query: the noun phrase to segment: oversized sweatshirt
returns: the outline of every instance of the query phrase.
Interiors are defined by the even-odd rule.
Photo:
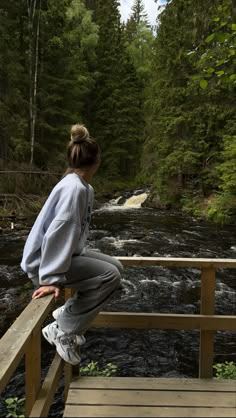
[[[93,205],[94,193],[92,186],[86,183],[81,177],[74,173],[67,175],[54,187],[39,214],[34,224],[26,241],[22,257],[21,267],[35,284],[39,283],[40,285],[61,284],[65,283],[66,279],[65,275],[71,265],[72,257],[76,255],[83,255],[86,251],[86,244]]]

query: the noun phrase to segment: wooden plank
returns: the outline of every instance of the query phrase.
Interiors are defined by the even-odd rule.
[[[25,413],[28,417],[36,400],[38,395],[41,383],[41,332],[39,332],[35,335],[34,333],[31,337],[27,347],[25,358],[25,399],[26,397],[25,404]]]
[[[67,399],[70,386],[70,383],[72,379],[72,365],[71,365],[68,363],[64,363],[64,401],[66,402]]]
[[[91,388],[100,389],[120,389],[124,390],[131,389],[158,390],[202,391],[228,392],[230,391],[236,393],[236,380],[199,379],[193,378],[166,378],[144,377],[99,377],[82,376],[75,378],[74,376],[69,389],[93,389]]]
[[[205,330],[201,326],[200,337],[199,364],[199,378],[211,378],[213,375],[213,368],[214,346],[214,331]],[[200,313],[204,315],[214,315],[215,309],[215,287],[216,285],[215,270],[211,268],[203,268],[201,275],[201,298]]]
[[[215,417],[235,417],[235,408],[201,408],[203,407],[196,408],[186,407],[188,408],[178,407],[160,407],[126,406],[116,406],[112,405],[100,406],[66,405],[65,411],[63,416],[68,418],[73,417],[102,417],[100,418],[107,417]]]
[[[69,363],[65,363],[64,368],[64,397],[65,403],[67,398],[70,385],[72,378],[72,376],[79,376],[80,372],[80,365],[74,366],[70,365]],[[65,301],[72,297],[76,293],[76,289],[72,288],[65,288]],[[78,353],[79,351],[79,346],[78,348]]]
[[[48,414],[54,395],[56,391],[59,380],[62,374],[64,362],[57,353],[56,353],[43,384],[36,401],[30,414],[25,416],[34,417],[44,417],[48,416]]]
[[[184,258],[162,257],[134,257],[118,256],[117,259],[121,261],[124,266],[154,266],[177,267],[193,267],[201,269],[202,268],[236,268],[236,259],[219,259],[215,258],[211,259],[203,258]]]
[[[33,300],[29,304],[3,336],[0,341],[0,351],[1,355],[0,364],[0,393],[4,388],[11,376],[15,370],[24,354],[25,350],[33,331],[36,333],[40,331],[41,325],[54,306],[54,295],[49,295],[44,298]]]
[[[215,330],[236,330],[236,316],[211,315],[183,314],[168,314],[144,313],[122,312],[101,312],[90,325],[90,327],[126,328],[141,329],[181,329],[185,330],[190,329]]]
[[[200,405],[203,407],[228,407],[235,408],[235,393],[225,392],[191,392],[169,391],[154,391],[150,390],[146,391],[138,390],[131,390],[123,391],[114,389],[110,390],[102,389],[71,389],[68,395],[67,404],[86,405],[118,405],[153,406],[197,407]]]

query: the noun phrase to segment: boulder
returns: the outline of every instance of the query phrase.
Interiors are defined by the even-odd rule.
[[[165,209],[165,208],[161,202],[160,197],[157,191],[151,191],[148,196],[146,200],[142,203],[142,207],[152,208],[157,209]]]

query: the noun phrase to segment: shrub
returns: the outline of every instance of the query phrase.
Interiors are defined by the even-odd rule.
[[[216,371],[216,377],[219,379],[232,379],[236,380],[236,362],[235,364],[232,360],[231,362],[226,361],[223,363],[218,363],[213,366],[213,367]]]

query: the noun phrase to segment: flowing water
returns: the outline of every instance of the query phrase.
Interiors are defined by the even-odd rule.
[[[142,208],[141,203],[147,198],[147,193],[143,192],[130,197],[122,206],[118,204],[119,199],[113,200],[94,212],[88,244],[90,248],[96,249],[111,255],[124,256],[191,257],[212,258],[236,258],[236,230],[234,225],[221,227],[174,212]],[[117,365],[119,376],[182,376],[197,377],[198,371],[199,331],[147,330],[109,330],[101,329],[87,331],[87,341],[81,350],[83,365],[93,360],[102,367],[111,362]],[[200,281],[200,271],[194,268],[130,267],[125,269],[121,287],[104,310],[115,311],[185,313],[199,313]],[[24,241],[28,233],[30,225],[30,220],[27,228],[16,228],[0,235],[0,309],[1,313],[0,328],[2,334],[30,300],[32,289],[29,282],[19,267]],[[217,273],[216,298],[216,314],[235,314],[236,300],[235,293],[236,289],[235,270],[219,269]],[[236,360],[236,332],[217,332],[215,338],[215,361]],[[21,396],[23,392],[23,368],[22,364],[8,386],[5,395]],[[62,406],[60,399],[62,395],[62,382],[49,416],[59,416]],[[54,353],[44,340],[42,344],[44,354],[43,369],[44,374]]]

